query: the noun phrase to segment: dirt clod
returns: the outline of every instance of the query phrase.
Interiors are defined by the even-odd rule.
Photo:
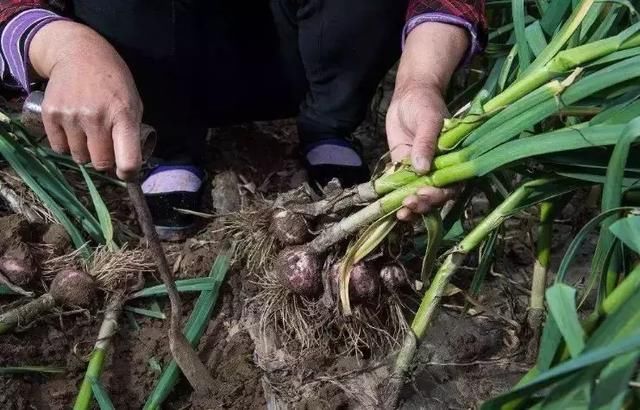
[[[52,224],[47,228],[42,237],[42,243],[46,244],[51,246],[55,255],[62,255],[68,253],[71,249],[72,244],[71,239],[63,226],[59,224]]]
[[[305,243],[309,236],[309,232],[306,220],[302,215],[285,209],[281,209],[274,212],[270,226],[270,230],[276,237],[279,243],[285,246],[301,245],[301,244]]]
[[[214,377],[216,381],[212,399],[217,402],[222,404],[224,408],[247,409],[262,408],[265,404],[262,390],[259,381],[262,374],[253,362],[253,344],[247,332],[240,332],[233,336],[227,344],[222,354],[221,364],[216,367]],[[208,409],[209,403],[205,397],[194,403],[194,409]]]
[[[90,305],[94,299],[96,291],[96,284],[93,278],[83,271],[75,270],[69,270],[58,273],[52,282],[50,292],[57,304],[69,306],[81,306],[85,307]]]
[[[9,248],[0,259],[0,270],[9,280],[12,283],[19,286],[25,286],[34,280],[38,272],[35,261],[27,245],[23,243],[18,243]]]
[[[32,238],[34,230],[23,216],[15,214],[0,217],[0,250],[5,250],[15,243],[25,242],[29,242],[34,238]]]
[[[239,191],[240,182],[235,172],[227,170],[219,173],[213,178],[212,199],[212,204],[215,211],[221,214],[237,211],[241,206],[241,197]]]

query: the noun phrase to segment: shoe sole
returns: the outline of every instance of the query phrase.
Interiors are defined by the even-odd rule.
[[[189,237],[197,225],[193,224],[188,226],[183,227],[167,226],[155,226],[155,229],[161,241],[174,242],[182,241]]]

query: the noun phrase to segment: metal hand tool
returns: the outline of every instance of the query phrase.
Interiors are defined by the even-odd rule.
[[[183,334],[181,328],[182,306],[175,282],[158,236],[153,224],[151,214],[137,177],[133,180],[126,182],[127,191],[137,216],[140,227],[147,241],[162,281],[166,286],[171,308],[169,338],[169,346],[174,359],[197,394],[205,394],[209,392],[214,382],[209,372],[199,359],[196,353]],[[44,98],[44,92],[36,91],[28,95],[23,105],[22,121],[28,131],[36,135],[45,135],[42,119],[42,102]],[[147,160],[151,155],[157,139],[155,129],[142,123],[140,136],[143,161]]]

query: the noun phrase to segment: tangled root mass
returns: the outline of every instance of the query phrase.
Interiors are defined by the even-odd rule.
[[[354,303],[352,316],[344,316],[338,309],[337,303],[328,307],[316,294],[309,296],[293,292],[288,284],[283,284],[282,277],[276,270],[269,270],[259,277],[258,284],[261,289],[255,300],[261,308],[261,318],[260,323],[262,332],[275,332],[284,346],[297,352],[302,352],[316,349],[325,352],[327,356],[349,354],[363,355],[367,353],[377,357],[382,357],[398,346],[408,328],[398,297],[381,292],[380,279],[375,275],[374,286],[367,285],[365,291],[367,303]],[[370,271],[365,274],[368,279]],[[372,293],[377,296],[371,298]]]

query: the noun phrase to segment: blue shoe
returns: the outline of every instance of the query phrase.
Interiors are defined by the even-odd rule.
[[[142,189],[150,209],[156,230],[161,240],[168,241],[174,241],[183,240],[195,230],[196,224],[195,217],[175,210],[182,209],[196,211],[201,208],[201,197],[204,186],[205,172],[199,167],[189,164],[163,164],[152,167],[142,181]]]
[[[315,141],[302,145],[302,157],[304,165],[308,173],[311,182],[317,183],[320,187],[325,187],[329,181],[336,178],[340,181],[342,188],[347,188],[368,181],[371,177],[370,172],[361,155],[362,149],[358,140],[349,140],[342,138],[328,138]]]

